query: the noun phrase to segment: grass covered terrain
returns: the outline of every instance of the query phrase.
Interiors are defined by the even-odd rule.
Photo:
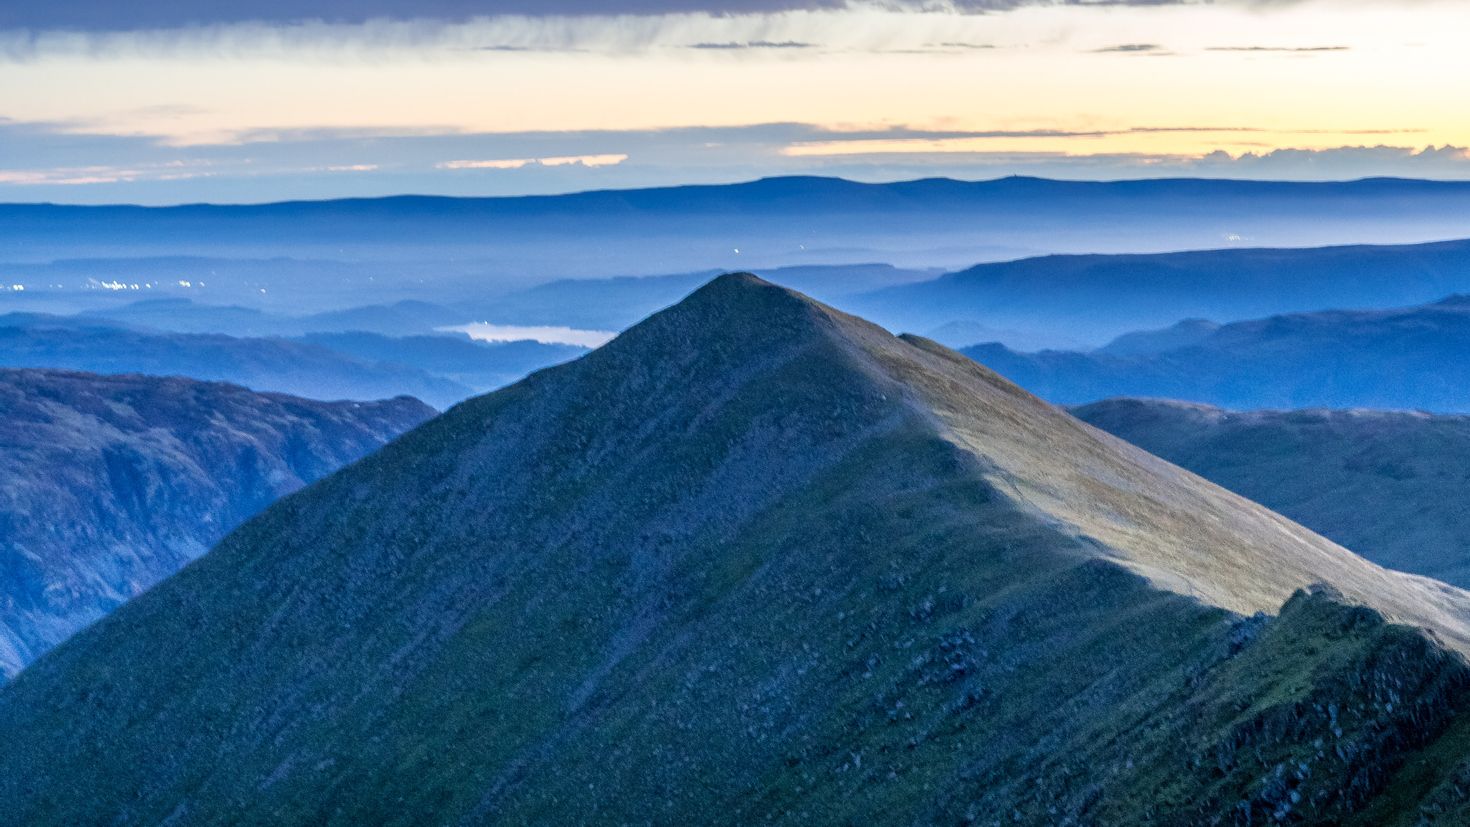
[[[26,823],[867,823],[1146,824],[1259,823],[1276,817],[1330,823],[1365,813],[1392,792],[1400,815],[1440,790],[1459,753],[1468,595],[1382,570],[1272,513],[1085,426],[933,342],[900,338],[748,276],[727,276],[584,358],[452,409],[367,459],[277,504],[186,570],[35,664],[0,694],[0,810]]]
[[[1470,472],[1470,417],[1409,412],[1354,410],[1258,411],[1240,412],[1170,401],[1117,399],[1073,409],[1077,417],[1285,515],[1384,566],[1432,577],[1463,587],[1470,586],[1470,501],[1465,494]]]

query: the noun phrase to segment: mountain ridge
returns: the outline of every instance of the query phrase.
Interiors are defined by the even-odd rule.
[[[294,208],[326,204],[532,202],[541,202],[578,197],[593,199],[616,197],[743,190],[773,191],[784,195],[787,187],[823,185],[842,192],[891,190],[898,191],[926,188],[1013,190],[1017,187],[1068,189],[1080,191],[1151,190],[1190,185],[1206,190],[1293,190],[1305,193],[1372,188],[1409,191],[1470,189],[1464,182],[1394,177],[1372,177],[1335,181],[1278,181],[1251,179],[1205,178],[1157,178],[1096,181],[1013,175],[989,179],[970,180],[945,177],[930,177],[887,182],[867,182],[830,176],[810,175],[768,176],[729,184],[699,184],[586,190],[563,193],[498,196],[468,196],[408,194],[241,203],[194,202],[170,205],[108,204],[71,204],[52,202],[0,202],[0,207],[35,207],[49,209],[167,209]]]
[[[896,338],[875,326],[749,276],[725,276],[586,356],[455,407],[353,466],[279,502],[170,580],[42,658],[0,693],[0,808],[31,821],[359,823],[610,821],[957,821],[1002,815],[1015,824],[1192,823],[1294,812],[1345,821],[1406,780],[1399,770],[1458,730],[1466,593],[1383,571],[1261,508],[1072,419],[961,356],[918,337]],[[1426,776],[1415,802],[1448,784],[1449,764]],[[1433,628],[1443,640],[1385,620],[1385,613]],[[1287,782],[1273,769],[1290,761],[1311,768]]]
[[[892,328],[927,329],[958,320],[973,320],[996,327],[1089,341],[1100,346],[1118,336],[1178,323],[1180,319],[1204,318],[1233,323],[1269,316],[1356,307],[1371,308],[1424,304],[1470,289],[1470,241],[1455,240],[1413,244],[1357,244],[1304,247],[1249,246],[1167,252],[1057,254],[980,264],[922,283],[885,288],[844,303]]]
[[[1118,396],[1180,399],[1238,409],[1351,408],[1420,409],[1449,414],[1470,410],[1470,377],[1463,375],[1464,355],[1470,351],[1470,304],[1454,298],[1421,305],[1375,310],[1334,310],[1285,314],[1225,324],[1178,347],[1124,356],[1108,352],[1047,351],[1019,353],[997,344],[973,346],[962,351],[1053,402],[1081,404]],[[1159,333],[1144,333],[1146,341]]]
[[[1409,243],[1470,236],[1470,188],[1457,183],[1376,181],[1312,184],[1215,180],[1080,182],[1003,179],[985,183],[933,180],[874,185],[815,177],[730,184],[481,199],[409,198],[224,206],[129,207],[0,206],[0,222],[13,242],[3,258],[16,263],[64,258],[187,256],[249,260],[271,257],[332,261],[330,282],[317,282],[317,265],[285,279],[257,265],[241,269],[232,301],[248,297],[250,283],[269,284],[271,295],[302,294],[319,303],[328,283],[348,283],[377,292],[377,300],[415,294],[418,276],[453,277],[468,295],[491,275],[502,284],[575,276],[755,268],[881,260],[902,267],[957,268],[1040,253],[1147,252],[1206,248],[1245,239],[1254,246],[1300,247],[1349,242]],[[235,277],[207,280],[216,296]],[[547,242],[559,245],[554,264],[543,254]],[[955,319],[942,318],[911,329],[928,330]],[[567,238],[563,230],[569,220],[578,226],[577,238]]]

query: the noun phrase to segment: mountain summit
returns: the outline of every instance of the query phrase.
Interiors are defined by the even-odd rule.
[[[724,276],[589,355],[458,406],[365,460],[273,506],[182,572],[35,663],[0,694],[0,809],[22,823],[546,823],[957,822],[1046,824],[1336,822],[1453,810],[1466,727],[1470,594],[1426,580],[1384,571],[1279,516],[1074,420],[961,356],[923,339],[900,337],[748,275]]]

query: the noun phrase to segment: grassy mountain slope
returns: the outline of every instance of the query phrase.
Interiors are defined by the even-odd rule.
[[[1124,356],[1106,351],[1017,353],[997,344],[965,348],[963,352],[1038,395],[1060,404],[1081,404],[1117,396],[1171,398],[1241,409],[1261,408],[1352,407],[1462,412],[1470,408],[1470,300],[1459,295],[1430,305],[1386,310],[1325,312],[1289,315],[1229,324],[1184,347]]]
[[[369,403],[325,403],[251,392],[235,386],[139,376],[108,377],[50,371],[0,370],[0,553],[0,676],[8,677],[50,647],[199,556],[234,527],[276,499],[353,461],[432,415],[432,409],[409,398]]]
[[[1321,823],[1357,817],[1393,791],[1397,816],[1451,780],[1470,673],[1462,660],[1470,595],[1383,570],[1277,516],[1068,417],[962,357],[923,340],[903,339],[748,276],[727,276],[582,359],[458,406],[367,459],[277,504],[178,575],[39,661],[0,695],[0,809],[33,823],[752,823],[1227,823],[1293,813]],[[1242,617],[1289,601],[1278,619]]]
[[[1470,417],[1359,410],[1329,410],[1233,412],[1206,406],[1158,400],[1117,399],[1073,409],[1075,416],[1277,511],[1384,566],[1433,577],[1462,587],[1470,585],[1470,502],[1465,498],[1470,466]]]

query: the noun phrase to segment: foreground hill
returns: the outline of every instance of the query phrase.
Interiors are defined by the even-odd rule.
[[[1211,407],[1170,401],[1118,399],[1073,409],[1075,416],[1279,512],[1384,566],[1433,577],[1464,587],[1470,585],[1470,417],[1359,410],[1326,410],[1233,412]]]
[[[1358,246],[1311,249],[1232,249],[1141,255],[1088,255],[1052,256],[981,265],[928,282],[893,287],[842,303],[894,329],[926,330],[957,321],[976,321],[995,328],[1017,330],[1035,337],[1048,334],[1056,344],[1077,339],[1097,345],[1130,331],[1164,326],[1189,317],[1234,321],[1278,314],[1350,307],[1379,308],[1422,304],[1453,293],[1470,292],[1470,240],[1407,246]]]
[[[276,499],[349,463],[432,415],[432,409],[410,398],[368,403],[325,403],[254,393],[229,385],[137,376],[100,376],[50,371],[0,370],[0,559],[0,677],[7,677],[54,645],[200,555],[234,527]]]
[[[23,823],[810,823],[1262,823],[1269,820],[1382,823],[1465,807],[1454,787],[1466,753],[1470,594],[1384,570],[1260,507],[1085,425],[939,345],[886,332],[749,276],[725,276],[586,357],[459,406],[363,461],[275,505],[176,576],[42,658],[0,694],[0,811]]]
[[[1307,407],[1413,409],[1443,412],[1470,412],[1470,297],[1461,296],[1424,306],[1390,310],[1340,311],[1290,315],[1224,325],[1212,330],[1200,324],[1142,337],[1126,337],[1100,351],[1016,353],[1001,345],[979,345],[962,351],[1036,394],[1061,404],[1078,404],[1120,396],[1180,399],[1238,409]],[[1183,340],[1184,346],[1170,347],[1169,342]]]

